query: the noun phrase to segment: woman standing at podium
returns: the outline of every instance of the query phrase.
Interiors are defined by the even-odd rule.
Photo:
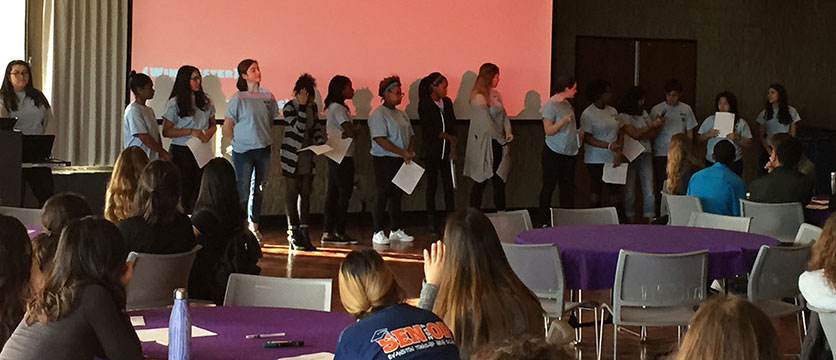
[[[14,127],[24,135],[43,135],[48,123],[52,118],[52,113],[50,105],[43,93],[35,88],[31,82],[31,69],[28,63],[21,60],[14,60],[9,63],[6,68],[2,85],[0,87],[0,117],[14,117],[18,119]],[[22,173],[23,181],[29,185],[38,201],[40,207],[53,195],[54,185],[50,168],[45,167],[37,168],[24,168]]]

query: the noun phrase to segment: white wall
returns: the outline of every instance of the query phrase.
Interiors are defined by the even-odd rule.
[[[12,60],[23,59],[25,55],[25,26],[26,14],[25,12],[26,0],[2,0],[2,5],[3,9],[0,13],[0,34],[4,34],[3,39],[3,43],[0,47],[0,71],[4,71],[7,64]]]

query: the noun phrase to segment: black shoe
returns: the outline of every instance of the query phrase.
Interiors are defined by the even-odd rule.
[[[356,244],[359,242],[358,241],[347,234],[345,233],[338,233],[336,236],[341,240],[349,244]]]
[[[301,250],[310,251],[316,251],[317,249],[311,242],[310,240],[307,226],[300,226],[299,233],[301,238],[299,243]]]
[[[346,245],[350,244],[349,242],[332,233],[328,232],[324,233],[321,239],[321,243],[328,243],[340,245]]]

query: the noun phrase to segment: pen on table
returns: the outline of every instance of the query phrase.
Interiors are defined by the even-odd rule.
[[[258,334],[246,335],[245,338],[247,339],[265,338],[268,337],[278,337],[285,336],[285,332],[281,332],[277,333]]]
[[[289,347],[300,347],[304,345],[304,341],[292,340],[281,340],[277,341],[267,341],[262,344],[263,348],[268,348]]]

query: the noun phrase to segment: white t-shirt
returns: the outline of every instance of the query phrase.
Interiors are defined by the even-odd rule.
[[[45,122],[47,110],[45,106],[36,106],[33,98],[25,96],[25,92],[16,92],[18,100],[18,107],[17,111],[9,111],[3,102],[2,98],[0,98],[0,112],[5,116],[18,118],[13,129],[20,130],[23,135],[40,135],[45,133]]]
[[[585,132],[585,136],[591,136],[595,139],[609,143],[617,141],[618,132],[622,125],[618,117],[618,113],[612,106],[607,106],[603,109],[598,108],[594,104],[590,104],[583,112],[581,116],[581,129]],[[600,164],[609,163],[614,161],[614,153],[608,149],[588,145],[584,147],[585,151],[584,162],[588,164]]]
[[[800,291],[808,303],[812,306],[820,309],[827,310],[836,311],[836,290],[827,282],[822,269],[803,272],[799,277],[798,284]]]
[[[156,141],[160,143],[160,133],[155,114],[151,107],[132,102],[126,108],[124,113],[122,131],[123,149],[132,146],[137,146],[144,150],[150,160],[159,159],[159,154],[151,149],[139,139],[138,134],[147,134]]]
[[[326,118],[327,120],[326,127],[336,129],[342,133],[342,124],[347,122],[350,123],[354,123],[347,107],[335,102],[329,105],[326,111]],[[352,141],[347,150],[345,156],[350,157],[354,155],[355,141]]]
[[[706,149],[706,160],[714,163],[713,155],[714,147],[721,141],[725,140],[730,141],[726,137],[727,134],[718,134],[718,136],[712,137],[707,140]],[[742,138],[751,139],[752,135],[748,124],[744,119],[740,118],[734,127],[734,133]],[[705,134],[714,129],[715,115],[711,115],[706,118],[698,130],[698,134]],[[735,147],[735,161],[741,160],[743,156],[742,148],[738,141],[731,141]]]
[[[760,124],[766,127],[767,142],[769,142],[774,134],[779,133],[788,133],[792,124],[798,123],[801,119],[799,114],[795,108],[791,106],[788,106],[788,110],[790,114],[792,121],[790,124],[781,124],[778,118],[778,110],[777,106],[773,106],[773,116],[769,119],[765,119],[766,115],[765,110],[761,110],[756,120]]]
[[[651,122],[649,115],[646,111],[643,110],[641,115],[631,115],[624,113],[619,114],[620,119],[623,125],[621,126],[629,124],[638,129],[642,129],[648,127]],[[641,153],[650,153],[652,150],[650,139],[635,139],[646,149]]]
[[[215,106],[211,99],[207,97],[207,103],[205,109],[200,109],[194,106],[194,114],[191,116],[181,117],[179,114],[179,107],[176,101],[176,96],[168,100],[163,116],[163,118],[172,122],[175,128],[180,129],[195,129],[203,131],[208,129],[209,119],[215,117]],[[187,142],[192,136],[188,135],[186,136],[172,138],[171,143],[177,145],[185,146]]]
[[[664,101],[651,108],[650,118],[654,119],[658,116],[664,113],[664,123],[660,131],[654,140],[654,156],[667,156],[668,147],[670,139],[673,135],[693,129],[698,125],[694,114],[690,106],[680,101],[676,106],[670,106]]]

